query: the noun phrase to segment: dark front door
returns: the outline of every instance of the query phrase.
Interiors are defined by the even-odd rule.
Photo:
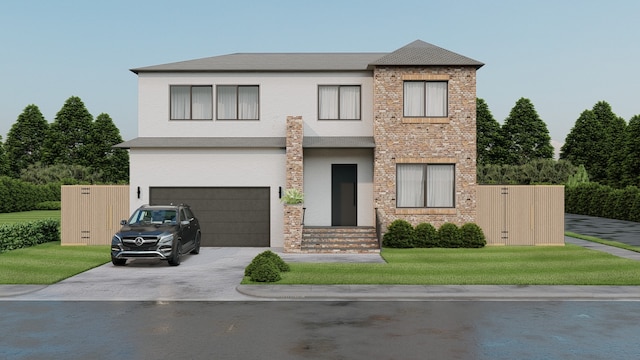
[[[353,164],[332,164],[332,226],[357,226],[357,165]]]

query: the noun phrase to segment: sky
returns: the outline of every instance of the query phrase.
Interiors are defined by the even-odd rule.
[[[634,0],[482,0],[395,0],[391,1],[369,0],[236,0],[232,1],[166,0],[0,0],[0,135],[4,138],[26,106],[35,103],[50,124],[69,96],[79,96],[94,118],[103,112],[110,115],[125,141],[137,137],[137,76],[128,69],[240,52],[391,52],[419,39],[485,63],[477,72],[477,96],[485,100],[495,119],[502,124],[519,98],[529,98],[554,140],[562,143],[581,113],[601,100],[610,103],[614,113],[627,121],[640,112],[640,28],[637,17],[640,12],[640,1]]]

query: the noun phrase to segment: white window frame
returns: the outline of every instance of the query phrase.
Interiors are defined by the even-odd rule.
[[[455,208],[455,164],[409,163],[396,164],[396,208]]]

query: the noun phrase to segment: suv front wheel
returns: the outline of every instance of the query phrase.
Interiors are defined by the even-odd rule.
[[[180,265],[180,257],[182,249],[182,246],[180,241],[179,240],[175,240],[176,242],[175,249],[173,250],[171,255],[168,260],[168,264],[172,266],[176,266]]]

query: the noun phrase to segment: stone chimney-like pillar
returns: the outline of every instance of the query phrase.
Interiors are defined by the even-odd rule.
[[[296,189],[303,193],[303,150],[302,146],[303,138],[303,120],[301,116],[288,116],[286,124],[287,128],[286,137],[286,189]],[[288,205],[284,204],[284,252],[301,252],[303,205]]]

